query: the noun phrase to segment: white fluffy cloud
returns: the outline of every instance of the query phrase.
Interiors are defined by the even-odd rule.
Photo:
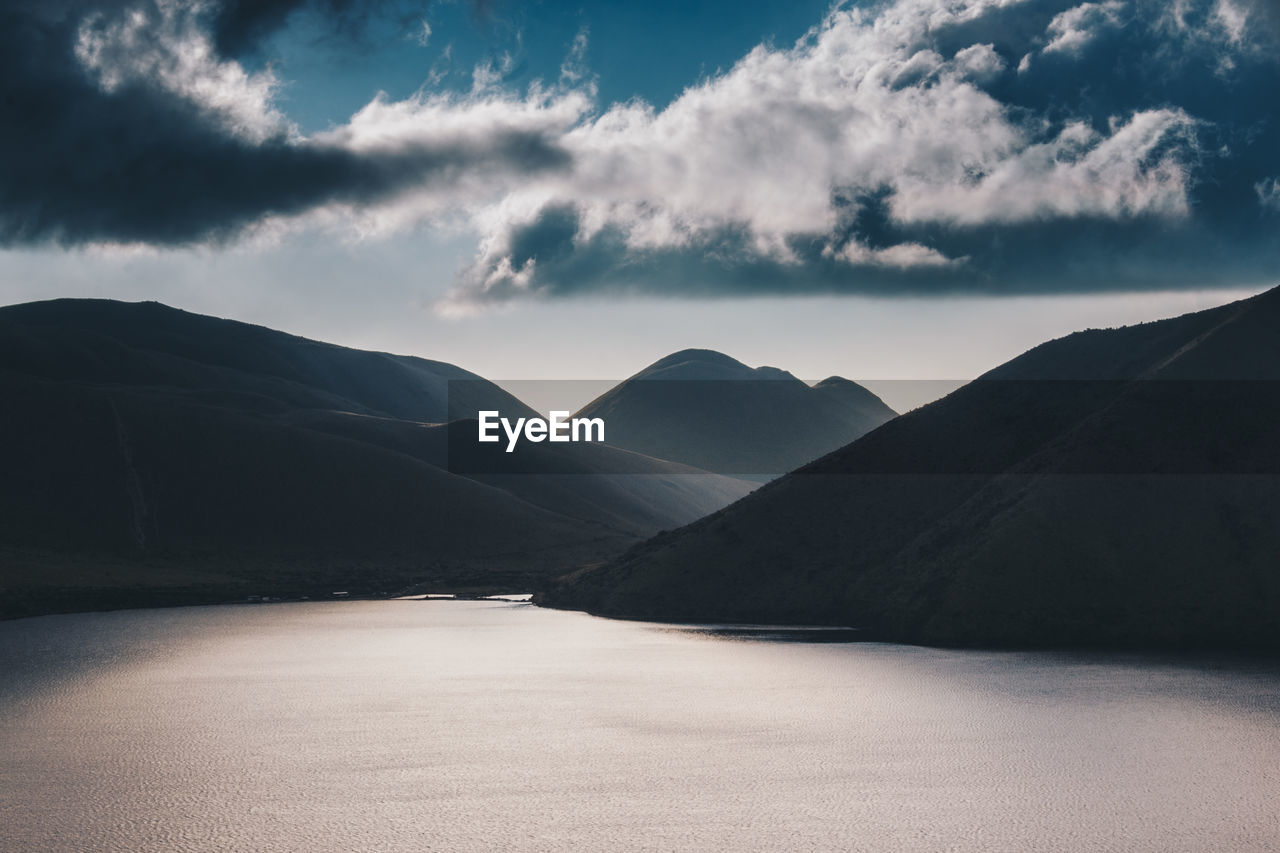
[[[96,14],[81,22],[75,47],[75,56],[105,91],[111,92],[129,84],[144,82],[162,87],[199,105],[231,131],[255,143],[277,136],[296,136],[296,127],[274,106],[279,83],[270,69],[251,75],[237,62],[220,58],[201,22],[208,9],[207,0],[183,3],[178,0],[156,0],[154,7],[128,9],[117,18]]]
[[[892,205],[895,215],[904,222],[943,221],[972,225],[1082,216],[1124,218],[1147,214],[1176,217],[1187,214],[1188,171],[1176,155],[1155,153],[1172,139],[1188,141],[1196,122],[1180,110],[1157,109],[1138,112],[1126,120],[1113,120],[1108,134],[1099,133],[1081,122],[1071,122],[1050,140],[1019,146],[1017,150],[990,163],[980,177],[965,182],[952,175],[911,175],[898,181]]]
[[[1059,52],[1073,54],[1077,53],[1102,30],[1120,25],[1120,14],[1125,5],[1117,0],[1110,0],[1110,2],[1098,3],[1087,2],[1059,13],[1050,22],[1047,31],[1052,40],[1042,50],[1046,53]]]
[[[929,45],[929,30],[977,18],[995,3],[901,0],[878,10],[855,8],[834,11],[809,37],[789,49],[756,48],[725,74],[694,87],[660,112],[642,103],[619,104],[573,128],[564,138],[575,165],[573,171],[517,188],[477,217],[486,235],[480,255],[448,307],[457,310],[537,289],[536,261],[513,254],[514,237],[547,205],[572,205],[580,214],[576,242],[586,242],[604,228],[617,229],[633,251],[691,246],[725,226],[743,230],[755,252],[783,265],[793,260],[789,242],[795,235],[833,235],[824,253],[854,266],[934,267],[964,262],[916,242],[878,247],[834,237],[843,212],[832,197],[836,191],[869,192],[888,189],[891,214],[902,223],[1013,223],[1059,216],[1180,216],[1186,213],[1188,176],[1174,142],[1187,140],[1195,120],[1177,109],[1154,109],[1116,116],[1105,132],[1076,121],[1047,136],[1042,123],[1014,113],[980,86],[1006,69],[990,44],[969,45],[947,57]],[[1095,15],[1053,18],[1048,36],[1061,40]]]
[[[477,69],[473,91],[464,95],[422,95],[396,103],[381,96],[334,130],[305,139],[274,106],[275,80],[269,72],[248,75],[238,63],[217,57],[198,25],[198,8],[162,0],[158,19],[136,13],[117,20],[94,18],[83,25],[76,55],[106,89],[144,78],[198,103],[248,139],[286,135],[294,145],[338,148],[358,156],[445,148],[479,150],[517,131],[550,139],[567,154],[566,167],[532,172],[483,168],[462,160],[451,180],[415,183],[410,172],[402,191],[372,203],[336,201],[281,222],[296,225],[354,223],[360,236],[373,236],[426,219],[463,222],[480,234],[477,257],[442,305],[446,311],[464,311],[549,288],[545,258],[529,248],[531,229],[549,229],[563,252],[610,234],[625,257],[706,247],[729,230],[738,237],[737,250],[782,269],[804,263],[795,248],[798,239],[818,244],[821,258],[849,269],[963,269],[968,259],[920,239],[874,240],[852,227],[868,197],[880,198],[892,223],[905,227],[971,228],[1081,217],[1120,220],[1187,217],[1199,119],[1173,105],[1128,109],[1101,123],[1086,116],[1046,116],[1001,102],[990,91],[994,83],[1027,71],[1027,57],[1016,72],[987,40],[954,45],[936,35],[1019,5],[1024,0],[894,0],[878,6],[837,7],[799,43],[786,47],[758,46],[727,71],[692,87],[662,110],[638,101],[600,107],[585,75],[565,73],[556,84],[519,94],[502,90],[493,69]],[[1069,59],[1122,19],[1126,3],[1112,0],[1069,7],[1050,18],[1035,42],[1041,53]],[[1221,27],[1238,35],[1238,5],[1219,0],[1214,12]]]

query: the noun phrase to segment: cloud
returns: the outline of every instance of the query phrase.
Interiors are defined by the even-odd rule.
[[[477,252],[439,308],[460,314],[519,299],[634,292],[706,296],[766,293],[1012,293],[1252,284],[1275,274],[1280,238],[1273,214],[1280,136],[1273,93],[1280,84],[1275,3],[1261,0],[1105,0],[899,0],[837,7],[793,46],[758,46],[727,70],[701,80],[661,110],[639,100],[600,105],[585,61],[588,33],[582,31],[554,82],[510,92],[502,56],[476,70],[471,91],[374,99],[342,126],[305,136],[278,105],[281,83],[269,68],[251,71],[240,59],[302,7],[330,16],[340,29],[400,7],[389,3],[71,0],[42,5],[0,0],[0,70],[7,90],[0,106],[0,243],[219,243],[266,230],[321,228],[372,238],[423,222],[459,225],[477,234]]]
[[[275,105],[276,80],[269,71],[251,73],[219,52],[209,28],[208,5],[161,0],[139,4],[68,3],[43,5],[11,2],[0,5],[0,128],[0,244],[116,242],[178,245],[231,239],[272,218],[296,217],[337,206],[361,209],[395,204],[408,193],[435,193],[444,198],[466,187],[566,168],[569,160],[559,140],[582,111],[583,97],[548,93],[521,100],[487,90],[467,99],[422,95],[392,106],[377,98],[344,127],[305,139]],[[261,32],[263,17],[236,30],[239,41]],[[296,4],[267,4],[277,11]]]
[[[1262,207],[1275,212],[1280,212],[1280,181],[1275,177],[1269,177],[1253,185],[1258,197],[1258,202]]]
[[[1117,0],[1101,3],[1084,3],[1055,15],[1045,31],[1052,38],[1043,49],[1044,53],[1060,52],[1077,55],[1100,30],[1120,25],[1124,4]]]
[[[197,26],[199,7],[182,6],[175,3],[157,3],[152,11],[139,7],[114,16],[99,12],[85,17],[76,28],[74,54],[90,81],[95,83],[102,94],[110,97],[148,85],[202,113],[205,120],[238,137],[257,143],[295,134],[294,128],[273,105],[278,83],[271,70],[249,75],[238,62],[221,59],[206,33]]]
[[[899,0],[878,6],[838,8],[798,44],[784,48],[758,47],[725,73],[696,85],[660,112],[642,103],[615,105],[565,136],[575,168],[514,189],[474,219],[484,235],[479,254],[441,308],[459,314],[516,298],[633,291],[696,295],[807,292],[1029,292],[1226,284],[1266,280],[1278,258],[1274,227],[1256,217],[1258,168],[1274,169],[1278,146],[1271,92],[1280,81],[1274,58],[1238,51],[1240,66],[1224,75],[1217,60],[1243,37],[1218,21],[1221,5],[1186,3],[1181,27],[1169,26],[1161,4]],[[555,234],[535,251],[513,249],[544,233]]]
[[[903,222],[948,222],[967,226],[1089,216],[1113,219],[1153,216],[1180,219],[1188,214],[1190,180],[1183,150],[1194,143],[1196,122],[1180,109],[1156,109],[1137,112],[1126,120],[1113,119],[1104,133],[1081,121],[1070,121],[1052,138],[1022,146],[1018,150],[1000,158],[965,182],[949,176],[909,176],[898,179],[891,207],[896,220]]]

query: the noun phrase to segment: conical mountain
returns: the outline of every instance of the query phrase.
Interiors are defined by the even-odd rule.
[[[812,387],[787,372],[773,367],[751,368],[726,355],[708,350],[690,349],[674,353],[650,365],[584,407],[578,415],[605,419],[607,441],[614,446],[720,473],[767,478],[783,474],[853,440],[894,417],[894,412],[872,393],[851,381],[834,376]]]

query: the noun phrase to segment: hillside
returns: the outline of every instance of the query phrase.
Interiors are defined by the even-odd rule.
[[[105,385],[199,390],[205,399],[247,408],[277,405],[383,415],[412,421],[441,422],[485,407],[529,414],[530,410],[511,395],[473,373],[450,364],[413,357],[357,350],[299,337],[259,326],[190,313],[153,302],[135,303],[88,299],[61,299],[0,308],[0,368],[42,378]],[[468,398],[450,400],[450,381],[458,381],[453,393],[464,390]]]
[[[0,309],[0,390],[6,405],[0,424],[0,616],[91,607],[218,600],[248,596],[391,592],[415,585],[529,588],[549,573],[609,556],[644,535],[691,521],[747,493],[747,484],[608,447],[536,449],[519,455],[526,476],[462,475],[450,466],[445,421],[486,407],[517,415],[532,414],[522,402],[474,374],[441,362],[347,349],[250,325],[181,312],[155,303],[130,304],[98,300],[61,300]]]
[[[916,410],[703,520],[645,542],[603,568],[574,574],[541,598],[547,604],[639,618],[849,624],[888,639],[943,644],[1159,646],[1280,646],[1280,394],[1280,289],[1228,306],[1128,328],[1082,332],[1041,345],[931,405]]]

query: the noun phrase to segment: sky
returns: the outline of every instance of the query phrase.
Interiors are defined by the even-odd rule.
[[[0,304],[66,296],[148,299],[345,344],[447,360],[495,379],[622,378],[677,348],[705,347],[811,379],[968,379],[1049,337],[1194,311],[1264,290],[1280,279],[1280,4],[1272,0],[886,0],[878,3],[752,2],[416,2],[412,0],[0,0]]]

